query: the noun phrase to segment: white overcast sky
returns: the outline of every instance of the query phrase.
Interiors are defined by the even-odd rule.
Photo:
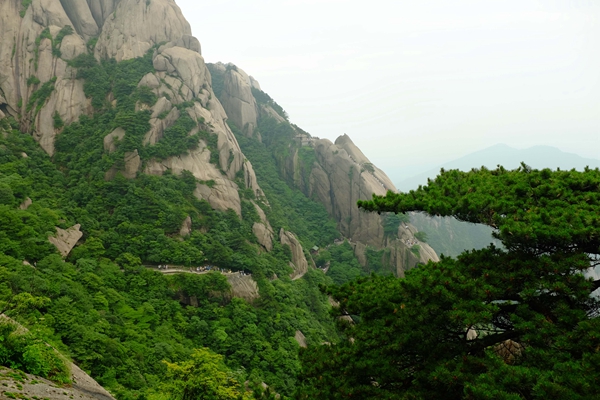
[[[257,0],[251,1],[223,0],[207,2],[195,0],[176,0],[201,44],[206,62],[232,62],[259,81],[263,90],[273,97],[290,115],[290,120],[313,135],[333,139],[346,132],[371,160],[385,171],[404,168],[408,171],[439,164],[498,143],[520,148],[543,144],[591,158],[600,158],[600,0],[395,0]]]

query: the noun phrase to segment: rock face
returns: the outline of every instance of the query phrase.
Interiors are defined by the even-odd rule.
[[[27,197],[20,205],[19,208],[22,210],[26,210],[32,203],[32,202],[31,198]]]
[[[183,237],[190,235],[190,234],[192,230],[192,221],[190,216],[188,215],[182,224],[179,234]]]
[[[232,288],[232,295],[247,300],[245,301],[251,302],[259,297],[259,292],[257,284],[250,275],[242,275],[237,273],[235,274],[228,274],[227,279]]]
[[[307,346],[307,344],[305,336],[300,330],[297,330],[295,333],[295,339],[299,345],[301,347],[306,348]]]
[[[78,241],[84,234],[80,231],[80,224],[77,224],[65,230],[55,226],[56,232],[56,236],[52,237],[48,239],[53,245],[55,245],[63,257],[67,256]]]
[[[302,277],[308,270],[308,263],[304,254],[302,246],[293,233],[286,231],[282,228],[279,233],[280,241],[281,245],[288,245],[290,248],[292,257],[292,261],[290,263],[294,271],[290,276],[293,279],[297,279]]]
[[[173,0],[153,0],[149,1],[131,0],[123,0],[116,2],[98,0],[99,3],[107,3],[108,8],[115,3],[114,10],[104,20],[95,50],[97,58],[114,58],[119,61],[142,56],[154,45],[163,42],[177,42],[185,36],[191,36],[191,29],[178,7]]]
[[[251,188],[259,199],[264,196],[258,184],[251,164],[246,161],[233,134],[226,123],[228,116],[213,92],[211,78],[203,59],[199,41],[191,35],[191,29],[174,0],[33,0],[21,19],[21,1],[0,1],[0,114],[13,116],[20,120],[23,130],[32,130],[34,137],[48,154],[53,155],[55,138],[61,129],[54,129],[54,117],[57,113],[66,124],[76,121],[81,114],[92,114],[91,104],[84,94],[82,80],[76,78],[77,71],[68,65],[67,61],[87,51],[86,42],[93,37],[98,37],[94,52],[97,59],[114,58],[119,61],[142,56],[155,45],[162,44],[154,51],[153,62],[156,72],[145,75],[138,86],[148,86],[159,98],[151,110],[151,128],[145,135],[144,144],[154,144],[161,139],[166,129],[174,124],[183,112],[174,107],[179,104],[197,100],[187,113],[212,134],[218,136],[218,162],[213,164],[206,143],[202,142],[193,152],[164,160],[146,162],[144,172],[138,150],[126,153],[120,168],[114,167],[105,173],[105,179],[111,180],[119,173],[130,179],[135,178],[138,172],[161,174],[169,168],[175,173],[190,170],[198,180],[210,184],[198,184],[195,194],[220,210],[234,209],[241,217],[241,203],[238,193],[239,186],[232,181],[242,171],[245,188]],[[105,137],[104,148],[106,152],[114,152],[125,135],[123,128],[117,128]],[[54,88],[44,104],[29,104],[32,94],[44,84],[51,84]],[[65,26],[71,27],[72,34],[65,35],[60,44],[41,36],[46,28],[55,41],[59,32]],[[245,99],[253,102],[247,75],[236,73],[247,92]],[[27,85],[29,77],[39,78],[40,84]],[[251,125],[256,127],[256,110]],[[60,55],[52,47],[60,45]],[[239,81],[232,79],[232,88]],[[244,110],[244,119],[249,118]]]
[[[252,85],[252,81],[257,82],[252,79],[242,70],[236,67],[226,68],[224,75],[224,86],[220,98],[223,106],[232,122],[247,136],[251,136],[257,126],[258,112],[258,107],[256,101],[251,92]]]
[[[342,135],[333,143],[327,139],[315,139],[308,137],[303,144],[314,149],[316,160],[309,171],[304,170],[299,173],[301,166],[296,152],[284,166],[284,172],[307,196],[318,199],[326,208],[328,212],[338,223],[338,227],[343,235],[354,245],[356,255],[362,264],[366,264],[365,252],[367,245],[376,249],[389,249],[391,253],[390,261],[394,267],[398,276],[403,276],[404,270],[414,267],[418,263],[426,263],[429,259],[437,261],[438,257],[431,247],[425,243],[418,243],[420,249],[418,257],[409,250],[417,242],[414,236],[416,229],[411,226],[409,230],[399,228],[397,239],[384,235],[382,215],[362,211],[355,205],[358,200],[370,199],[372,194],[385,195],[389,189],[395,192],[396,188],[384,172],[371,163],[367,157],[356,146],[347,135]]]
[[[273,231],[263,223],[255,222],[252,227],[253,233],[256,237],[258,241],[267,251],[271,251],[273,247],[272,241],[273,239]]]
[[[272,228],[263,210],[255,203],[254,204],[255,208],[262,222],[255,222],[253,225],[253,232],[256,237],[259,244],[264,247],[267,251],[271,251],[273,247],[273,241],[274,233]]]
[[[114,400],[114,397],[84,372],[75,365],[71,365],[72,374],[71,379],[73,383],[70,387],[58,387],[55,383],[43,378],[29,374],[24,374],[26,378],[18,382],[13,376],[18,376],[14,371],[0,366],[0,375],[6,386],[3,391],[12,393],[19,397],[12,398],[35,398],[53,400],[67,400],[71,399],[90,400]],[[10,397],[1,397],[7,399]]]

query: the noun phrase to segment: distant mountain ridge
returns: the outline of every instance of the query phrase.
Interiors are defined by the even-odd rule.
[[[457,169],[465,171],[483,166],[492,169],[499,165],[503,166],[508,169],[515,169],[523,162],[536,169],[548,168],[573,169],[581,170],[588,166],[592,168],[600,168],[600,159],[585,158],[573,153],[564,152],[557,148],[549,146],[535,146],[524,149],[517,149],[504,144],[497,144],[492,146],[445,163],[407,179],[400,181],[396,186],[401,191],[409,191],[427,183],[427,178],[433,179],[438,175],[441,168],[448,169]]]

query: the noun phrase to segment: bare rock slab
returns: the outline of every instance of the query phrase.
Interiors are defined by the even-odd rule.
[[[55,245],[63,257],[67,256],[75,245],[83,235],[83,232],[80,231],[80,224],[77,224],[65,230],[55,226],[56,231],[56,235],[48,238],[49,242]]]

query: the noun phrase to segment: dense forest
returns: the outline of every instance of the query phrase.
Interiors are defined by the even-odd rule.
[[[155,145],[142,145],[142,136],[149,128],[149,114],[135,105],[156,103],[156,96],[136,83],[153,67],[149,52],[147,56],[119,63],[112,61],[98,62],[88,53],[72,61],[96,112],[91,116],[82,116],[76,123],[65,126],[56,141],[56,153],[50,158],[12,118],[2,118],[0,141],[0,302],[4,313],[30,329],[26,340],[15,333],[15,326],[5,325],[0,364],[66,383],[68,379],[64,363],[40,343],[49,343],[85,370],[120,399],[159,398],[178,392],[185,375],[180,368],[208,361],[231,381],[231,390],[236,393],[245,381],[259,398],[265,381],[271,391],[287,397],[295,392],[300,365],[295,331],[303,332],[308,344],[336,341],[337,335],[327,297],[318,286],[342,283],[364,273],[347,243],[332,247],[323,254],[331,266],[327,276],[320,269],[310,269],[300,280],[290,280],[290,249],[274,240],[272,252],[261,251],[251,227],[259,218],[253,200],[264,209],[275,231],[283,228],[294,232],[306,249],[316,245],[327,248],[340,236],[324,208],[287,184],[277,175],[274,158],[261,143],[239,136],[243,149],[256,167],[257,176],[268,199],[268,206],[252,195],[239,180],[242,218],[233,211],[219,212],[193,194],[197,181],[191,173],[154,175],[139,174],[135,179],[126,179],[119,173],[107,180],[105,174],[122,161],[124,153],[137,149],[142,160],[165,158],[192,148],[202,139],[211,148],[212,135],[200,124],[184,114]],[[208,265],[253,275],[261,294],[253,304],[231,296],[231,289],[223,273],[165,275],[154,267],[164,264],[192,267]],[[65,229],[79,223],[84,236],[64,261],[49,240],[57,227]],[[115,151],[108,153],[103,148],[103,138],[119,126],[127,132]],[[194,229],[183,238],[178,232],[188,215]],[[113,105],[106,99],[111,92],[116,101]],[[184,102],[177,107],[183,110],[192,105]],[[191,136],[187,133],[195,127],[198,133]],[[29,207],[18,207],[30,198]],[[224,384],[214,382],[215,391]],[[190,306],[189,298],[198,299]]]

